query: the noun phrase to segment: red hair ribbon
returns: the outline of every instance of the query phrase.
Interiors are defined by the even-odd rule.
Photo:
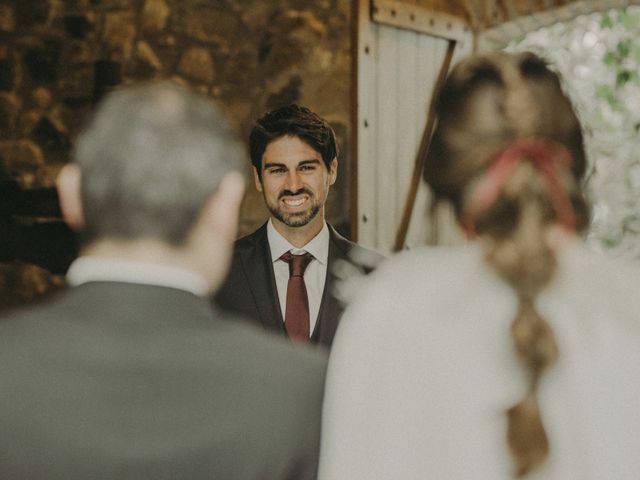
[[[469,213],[475,216],[484,212],[496,202],[502,190],[514,167],[521,161],[525,159],[529,160],[541,175],[548,193],[559,223],[569,230],[575,230],[576,224],[575,213],[569,197],[559,180],[559,171],[569,168],[571,164],[571,156],[568,150],[562,145],[552,141],[533,138],[518,139],[499,154],[479,181],[469,201]],[[473,226],[473,221],[468,217],[464,223],[468,226]]]

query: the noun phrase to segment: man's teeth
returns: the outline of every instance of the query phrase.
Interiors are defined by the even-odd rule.
[[[304,201],[304,199],[299,199],[297,200],[284,200],[285,203],[290,206],[300,206]]]

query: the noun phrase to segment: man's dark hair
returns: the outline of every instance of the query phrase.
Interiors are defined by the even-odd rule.
[[[268,144],[277,139],[284,136],[294,136],[299,138],[320,154],[327,168],[329,168],[333,159],[338,156],[338,148],[334,131],[325,120],[307,108],[292,104],[269,112],[256,121],[250,135],[250,154],[252,163],[261,179],[262,156]]]

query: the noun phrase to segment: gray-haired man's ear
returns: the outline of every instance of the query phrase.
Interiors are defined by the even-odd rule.
[[[245,187],[244,175],[234,171],[226,174],[215,192],[204,207],[200,218],[192,231],[188,247],[192,260],[191,268],[195,271],[199,272],[207,279],[211,292],[215,291],[224,279],[231,261],[233,245],[237,232],[239,212]]]
[[[245,189],[245,180],[243,175],[235,171],[231,171],[225,175],[218,188],[210,207],[212,216],[216,224],[216,229],[220,232],[224,232],[230,242],[234,242],[237,230],[240,208]]]
[[[69,163],[62,168],[57,178],[56,183],[62,215],[67,224],[74,230],[78,231],[84,227],[84,218],[81,197],[81,174],[80,169],[77,164]]]

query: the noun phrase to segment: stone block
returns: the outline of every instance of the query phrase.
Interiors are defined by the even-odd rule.
[[[135,15],[132,12],[124,11],[106,14],[103,36],[104,41],[112,53],[124,60],[131,58],[133,47],[133,43],[136,33]]]
[[[327,40],[327,28],[324,22],[313,13],[306,10],[288,9],[274,15],[266,30],[260,38],[257,48],[259,61],[260,61],[268,78],[273,78],[292,68],[301,66],[307,59],[311,52],[325,44]]]
[[[47,270],[36,265],[10,259],[11,263],[0,263],[0,311],[5,312],[13,308],[26,306],[36,301],[42,301],[44,297],[52,294],[65,286],[65,280],[63,275],[54,275]]]
[[[200,47],[191,47],[184,52],[179,62],[178,69],[179,73],[190,79],[205,83],[211,83],[214,78],[214,67],[212,57],[207,49]]]
[[[31,79],[38,83],[50,84],[56,82],[58,78],[59,72],[60,47],[57,41],[48,41],[40,47],[29,48],[24,55],[24,63]]]
[[[283,16],[284,24],[299,36],[303,38],[308,38],[310,35],[315,43],[317,36],[323,36],[326,32],[326,27],[324,23],[309,10],[287,10]]]
[[[183,28],[185,29],[184,34],[199,41],[207,43],[218,43],[228,41],[236,37],[240,24],[238,16],[232,12],[219,9],[190,9],[187,14]],[[246,41],[246,39],[241,40]]]
[[[178,75],[172,75],[169,79],[169,81],[177,85],[184,87],[188,89],[190,88],[190,83],[182,77]]]
[[[38,110],[29,110],[20,114],[18,121],[17,129],[16,134],[24,136],[29,136],[42,117],[42,112]]]
[[[349,79],[351,70],[351,57],[348,51],[334,50],[325,44],[320,48],[314,49],[308,57],[303,67],[306,74],[302,98],[311,98],[315,103],[323,105],[323,109],[328,112],[343,112],[350,101],[351,91]]]
[[[64,7],[66,11],[80,11],[88,9],[91,7],[91,0],[64,0]]]
[[[232,128],[236,132],[242,131],[245,125],[253,122],[252,113],[254,106],[254,104],[245,98],[231,102],[226,102],[221,104],[223,110]],[[216,97],[215,89],[211,89],[211,96]]]
[[[9,91],[13,90],[15,86],[16,74],[16,69],[15,62],[10,58],[6,58],[4,59],[0,59],[0,91]]]
[[[70,150],[70,141],[65,127],[58,121],[48,116],[43,116],[32,131],[32,138],[45,150],[55,152],[64,152]]]
[[[72,37],[78,39],[84,39],[94,28],[93,22],[90,20],[88,15],[68,15],[64,17],[63,22],[66,32]]]
[[[265,20],[272,18],[276,7],[273,2],[269,2],[261,1],[262,2],[257,2],[250,8],[242,9],[241,15],[243,23],[249,26],[253,31],[259,31],[263,29],[265,24]]]
[[[140,3],[134,0],[90,0],[91,5],[99,8],[106,11],[110,10],[131,8],[132,4]]]
[[[14,2],[14,11],[16,24],[23,28],[26,27],[31,27],[45,24],[52,14],[55,7],[55,0],[40,0],[36,1],[20,1]]]
[[[62,63],[65,65],[69,65],[76,69],[78,64],[85,64],[94,62],[99,54],[93,43],[77,39],[71,39],[64,43],[62,54]]]
[[[162,70],[162,64],[152,48],[147,42],[143,41],[139,41],[136,46],[136,55],[139,60],[146,65],[156,72]]]
[[[300,92],[303,82],[302,77],[296,74],[290,77],[286,85],[278,91],[271,94],[268,99],[266,106],[267,110],[272,110],[294,103],[298,103],[300,100]]]
[[[9,134],[14,128],[17,116],[21,107],[21,103],[18,97],[12,93],[0,92],[0,133],[5,134]]]
[[[145,0],[145,1],[142,11],[142,16],[141,20],[142,30],[146,32],[158,32],[163,31],[166,27],[171,10],[165,0]]]
[[[41,109],[46,109],[51,105],[52,95],[50,90],[44,87],[38,87],[31,92],[31,97],[33,104],[37,107]]]
[[[9,141],[4,141],[0,142],[0,153],[5,171],[14,172],[22,168],[30,168],[34,169],[44,165],[44,157],[41,148],[36,144],[29,140],[13,140]]]
[[[174,47],[177,45],[177,41],[175,36],[170,34],[166,34],[159,37],[156,41],[156,42],[159,46],[166,47]]]
[[[205,96],[209,93],[209,87],[206,85],[201,84],[199,85],[193,85],[190,87],[194,90],[193,91],[202,95]]]
[[[62,96],[62,100],[66,106],[75,109],[87,106],[93,102],[94,92],[95,65],[93,63],[77,65],[67,73],[59,83],[59,90]],[[60,99],[56,96],[55,101]]]
[[[4,4],[0,4],[0,32],[13,32],[15,28],[15,19],[14,12],[13,8],[9,5]]]

